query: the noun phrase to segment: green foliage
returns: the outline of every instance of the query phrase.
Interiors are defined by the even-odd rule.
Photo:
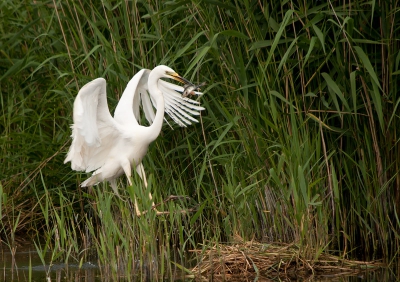
[[[353,1],[348,3],[332,1],[317,5],[287,1],[268,3],[254,0],[240,1],[131,1],[120,2],[100,1],[83,2],[69,0],[55,2],[3,1],[0,5],[0,131],[0,161],[2,233],[6,236],[33,228],[63,242],[57,247],[68,253],[78,253],[79,230],[89,229],[92,245],[103,258],[109,258],[118,249],[122,255],[133,251],[142,256],[144,248],[153,255],[194,248],[198,243],[230,240],[236,235],[256,240],[295,242],[303,246],[306,254],[309,247],[339,251],[340,255],[353,257],[362,252],[366,257],[391,256],[399,247],[400,156],[399,145],[399,103],[400,25],[398,12],[390,2]],[[201,103],[207,110],[202,114],[201,123],[187,128],[165,127],[144,161],[145,169],[152,180],[151,189],[157,203],[171,195],[187,195],[191,200],[165,203],[161,209],[175,211],[196,207],[197,211],[187,215],[176,213],[156,218],[149,213],[144,219],[133,216],[132,198],[135,193],[150,208],[139,180],[123,194],[124,202],[110,194],[107,186],[97,186],[92,194],[77,187],[85,175],[71,171],[63,162],[69,143],[73,101],[80,87],[93,78],[106,77],[108,85],[108,101],[112,113],[127,82],[141,67],[152,68],[159,64],[166,64],[195,82],[207,81]],[[121,177],[120,189],[124,190],[126,181]],[[19,208],[11,213],[10,205]],[[92,222],[87,213],[97,219]]]

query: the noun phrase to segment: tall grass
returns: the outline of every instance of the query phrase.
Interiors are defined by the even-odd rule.
[[[186,250],[199,247],[199,243],[230,241],[234,236],[265,241],[296,242],[310,258],[318,255],[314,250],[335,251],[343,257],[390,258],[399,250],[399,127],[399,12],[396,1],[335,1],[311,3],[286,1],[271,3],[259,1],[143,1],[123,2],[97,1],[87,2],[66,0],[57,2],[3,1],[0,5],[0,86],[1,118],[0,159],[2,239],[23,232],[45,234],[50,239],[48,246],[78,260],[87,255],[80,252],[82,245],[98,253],[101,261],[113,260],[109,275],[121,265],[132,267],[143,257],[161,257],[163,261],[157,268],[165,272],[169,258],[183,261]],[[124,201],[112,195],[107,185],[99,185],[89,192],[77,186],[87,175],[73,172],[62,163],[68,148],[73,101],[80,87],[93,78],[107,78],[108,101],[112,113],[127,82],[141,67],[152,68],[159,64],[166,64],[195,82],[207,81],[201,103],[207,110],[202,114],[200,124],[186,128],[164,128],[159,138],[150,148],[144,164],[151,181],[150,189],[163,210],[171,210],[171,215],[156,217],[150,211],[144,218],[135,218],[131,199],[135,193],[142,199],[141,209],[150,209],[141,181],[136,178],[134,187],[127,187],[123,177],[119,185]],[[185,195],[178,201],[162,202],[170,195]],[[189,214],[179,213],[183,209],[196,209]]]

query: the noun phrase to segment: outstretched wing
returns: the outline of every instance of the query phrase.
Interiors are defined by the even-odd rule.
[[[200,106],[199,102],[186,97],[182,97],[182,93],[184,92],[184,88],[180,86],[164,81],[160,79],[158,82],[158,87],[162,92],[164,96],[165,104],[165,111],[172,119],[176,123],[181,127],[185,127],[193,122],[198,122],[196,118],[192,117],[200,115],[200,111],[204,110],[204,108]],[[202,95],[202,92],[194,92],[198,95]]]
[[[120,124],[127,125],[138,124],[138,121],[140,121],[140,111],[139,107],[141,99],[141,93],[147,93],[147,83],[150,70],[146,69],[142,69],[130,80],[121,97],[116,108],[114,114],[114,120]],[[147,117],[146,109],[144,109],[146,116]]]
[[[72,135],[71,136],[73,140],[70,148],[64,163],[70,161],[72,170],[89,172],[102,166],[108,154],[112,147],[113,141],[119,133],[117,124],[111,116],[108,108],[106,92],[106,81],[102,78],[98,78],[84,85],[79,92],[74,102],[73,115]]]

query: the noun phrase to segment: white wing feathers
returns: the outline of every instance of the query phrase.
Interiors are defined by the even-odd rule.
[[[129,81],[119,101],[114,113],[114,118],[116,122],[127,125],[138,124],[138,121],[140,121],[140,111],[139,107],[140,103],[140,95],[136,95],[146,89],[147,89],[147,81],[150,70],[143,69],[136,74],[135,74],[133,78]]]
[[[182,93],[185,88],[159,79],[158,84],[159,89],[163,92],[164,96],[165,104],[165,111],[180,127],[185,127],[193,122],[198,122],[197,119],[193,118],[192,115],[196,116],[200,115],[200,111],[205,109],[203,107],[199,106],[199,102],[186,97],[187,98],[183,98],[181,94],[178,94],[178,92]],[[197,95],[201,95],[203,93],[196,92]]]
[[[148,120],[150,124],[154,121],[155,117],[155,112],[153,106],[156,108],[156,102],[153,100],[151,98],[148,94],[147,90],[144,90],[140,92],[140,96],[138,95],[140,97],[142,105],[143,111],[147,120]]]
[[[107,102],[106,91],[106,81],[102,78],[98,78],[87,84],[80,90],[74,103],[73,118],[74,123],[71,127],[73,132],[71,136],[73,140],[67,156],[64,163],[71,161],[71,169],[79,171],[92,171],[102,166],[108,155],[110,146],[118,133],[117,126],[109,111]]]

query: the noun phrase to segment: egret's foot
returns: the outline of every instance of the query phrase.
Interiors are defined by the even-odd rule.
[[[156,213],[156,215],[160,215],[169,214],[169,211],[158,211],[156,207],[159,206],[152,203],[152,207],[150,211],[151,211],[155,211]],[[148,210],[144,211],[140,211],[138,207],[138,205],[136,199],[135,200],[135,211],[137,216],[140,217],[142,215],[147,214],[145,213],[149,212]]]
[[[168,211],[159,211],[153,206],[152,210],[155,211],[157,216],[162,215],[170,214],[170,212]]]
[[[165,215],[171,213],[168,211],[159,211],[155,208],[152,208],[150,211],[155,211],[157,216],[161,215]],[[136,215],[139,217],[143,215],[148,213],[149,211],[139,211],[137,208],[136,210]]]
[[[164,200],[160,203],[156,204],[152,203],[152,206],[151,211],[154,211],[158,217],[158,215],[164,215],[172,213],[169,211],[160,211],[156,208],[160,206],[160,205],[170,201],[178,200],[183,199],[190,199],[190,197],[186,196],[182,196],[170,195]],[[174,213],[180,213],[185,214],[191,212],[193,212],[197,210],[197,208],[190,208],[192,209],[178,210],[174,211]],[[135,198],[136,205],[135,206],[136,215],[139,217],[142,215],[146,214],[148,211],[139,211],[137,203]]]

